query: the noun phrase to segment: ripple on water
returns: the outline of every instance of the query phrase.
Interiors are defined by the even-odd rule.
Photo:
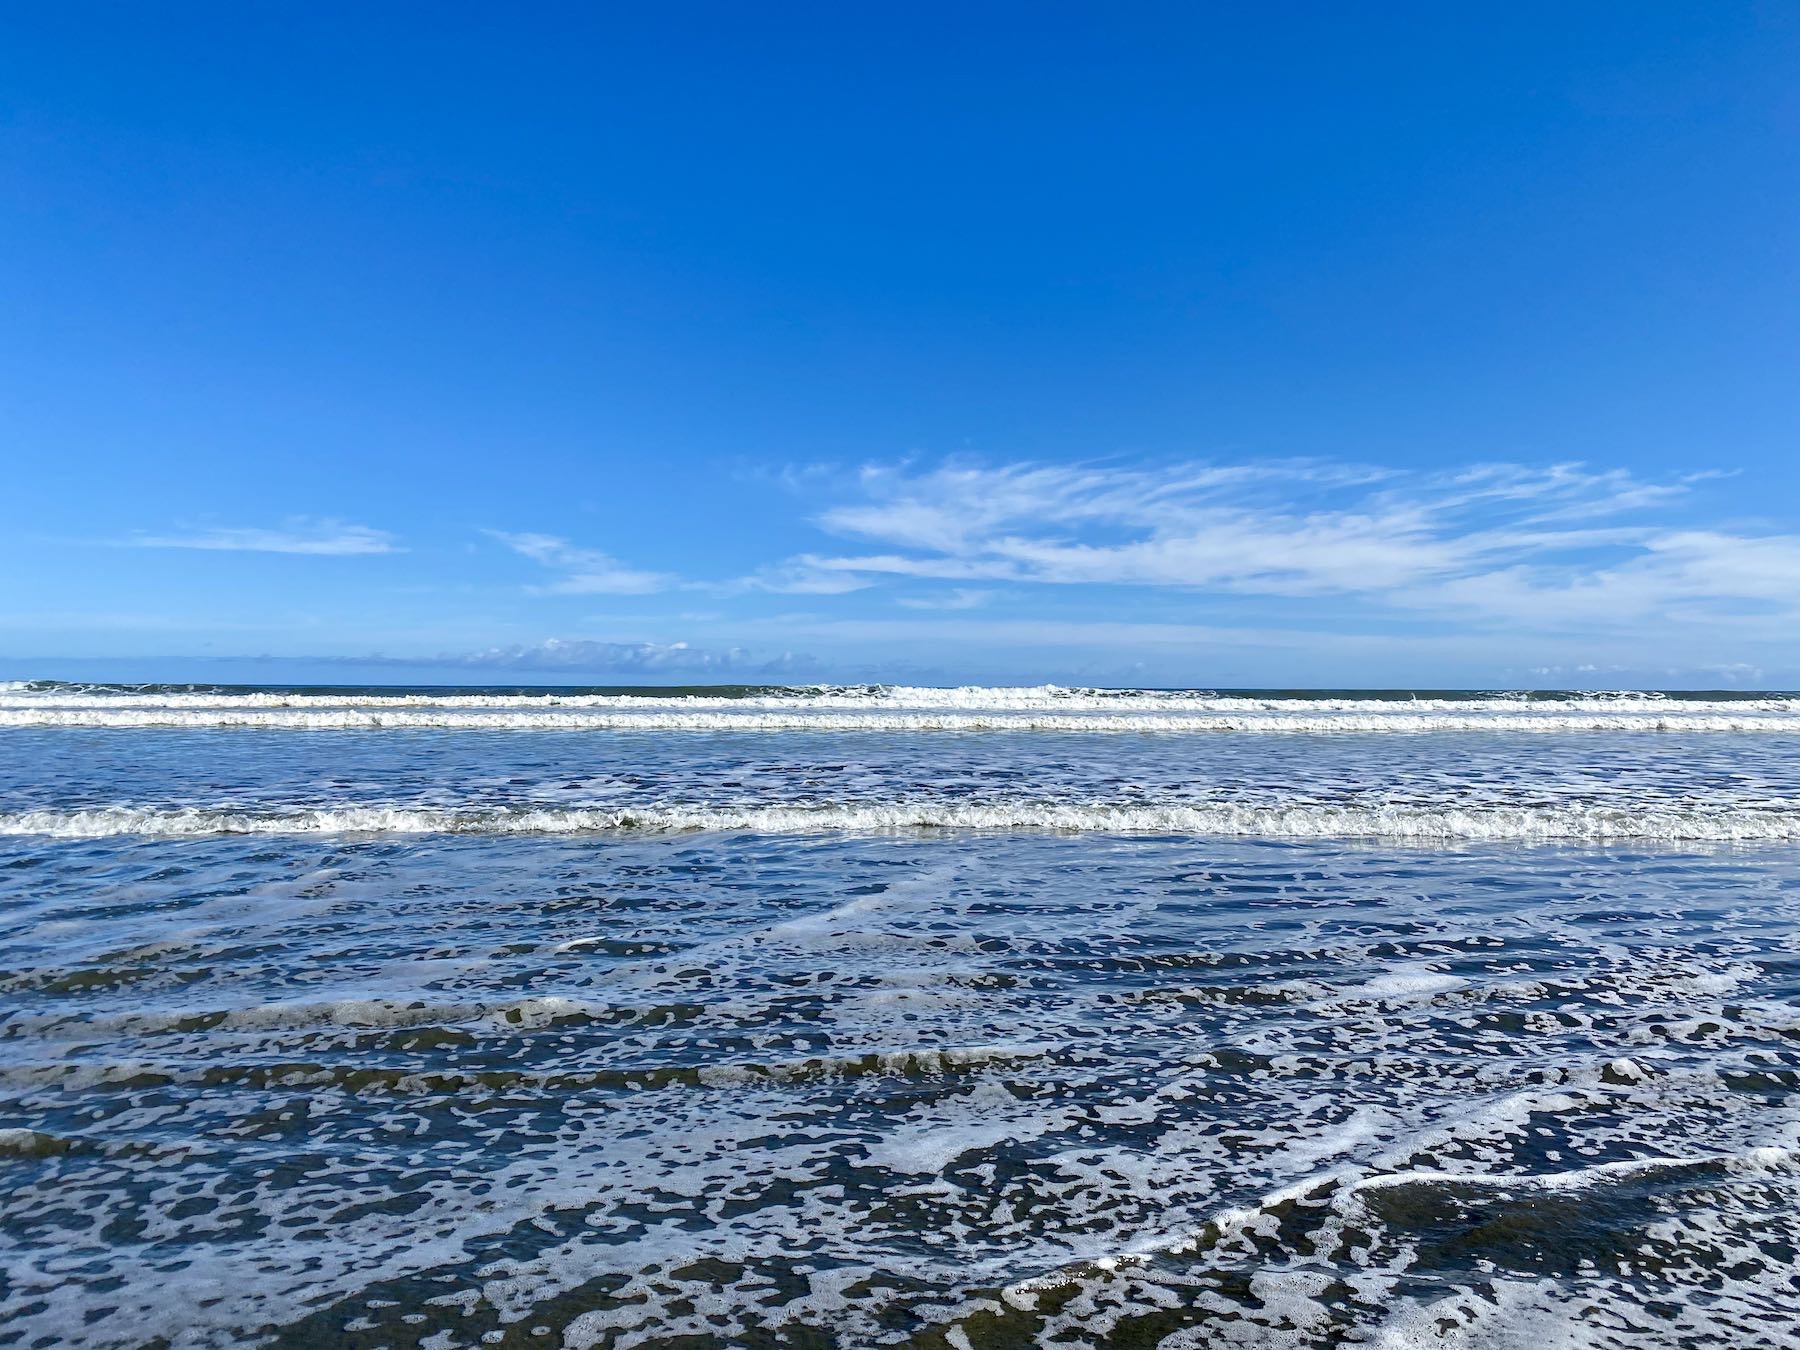
[[[1417,852],[1389,846],[1013,835],[954,838],[513,838],[5,841],[0,865],[0,1173],[0,1344],[138,1345],[534,1343],[596,1345],[721,1341],[1028,1344],[1043,1340],[1321,1345],[1572,1336],[1582,1344],[1784,1344],[1800,1333],[1800,1113],[1800,950],[1791,849],[1631,853],[1509,845]]]

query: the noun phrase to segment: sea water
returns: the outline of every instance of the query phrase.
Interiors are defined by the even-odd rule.
[[[1800,699],[1778,696],[1183,693],[1045,689],[293,690],[0,685],[0,1346],[1255,1345],[1793,1345],[1800,1329]]]

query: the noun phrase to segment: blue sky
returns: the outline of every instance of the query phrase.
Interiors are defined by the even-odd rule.
[[[1245,685],[1800,685],[1800,10],[1785,4],[1674,5],[256,6],[11,6],[0,28],[0,676],[366,681],[893,679]]]

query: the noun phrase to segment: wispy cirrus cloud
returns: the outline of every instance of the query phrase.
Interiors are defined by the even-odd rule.
[[[1639,639],[1668,625],[1766,640],[1769,622],[1800,620],[1800,535],[1756,531],[1705,521],[1693,489],[1704,474],[1658,480],[1582,464],[1480,464],[1436,471],[1399,471],[1369,465],[1295,459],[1153,467],[1110,464],[909,464],[866,467],[850,481],[813,474],[802,485],[812,493],[835,482],[842,496],[815,514],[813,524],[858,546],[794,554],[728,580],[690,579],[640,568],[552,534],[489,532],[553,574],[529,590],[542,596],[703,591],[725,601],[765,595],[844,597],[867,591],[904,610],[947,612],[991,607],[1011,618],[1043,613],[1031,590],[1051,587],[1130,588],[1168,615],[1195,614],[1187,602],[1200,599],[1254,604],[1258,623],[1296,614],[1302,629],[1317,628],[1321,603],[1330,604],[1331,627],[1394,634],[1429,622],[1445,632],[1579,633],[1591,629]],[[1057,602],[1054,612],[1074,618],[1095,602],[1086,595]]]
[[[291,517],[276,527],[243,527],[207,526],[160,534],[140,532],[118,542],[130,547],[337,556],[393,553],[403,551],[394,536],[386,531],[329,518]]]
[[[1749,536],[1707,529],[1663,529],[1644,533],[1627,554],[1604,564],[1562,567],[1517,565],[1446,579],[1431,587],[1413,587],[1391,597],[1395,604],[1417,609],[1467,606],[1471,612],[1513,622],[1616,625],[1657,620],[1719,626],[1800,617],[1800,535]]]
[[[698,585],[698,589],[711,589],[723,594],[755,592],[784,595],[839,595],[866,589],[876,584],[876,578],[845,570],[815,567],[802,558],[763,568],[753,574],[710,586]]]
[[[489,535],[517,553],[561,574],[551,581],[531,588],[537,593],[567,595],[612,594],[648,594],[669,590],[681,584],[680,579],[672,574],[633,568],[598,550],[575,546],[562,537],[538,533],[513,533],[487,529]]]
[[[1276,599],[1339,597],[1399,610],[1433,611],[1460,621],[1637,622],[1653,616],[1715,620],[1736,612],[1792,612],[1800,603],[1800,538],[1673,523],[1666,518],[1700,474],[1661,483],[1573,462],[1541,467],[1489,463],[1429,474],[1299,459],[1238,465],[1185,465],[1166,468],[1036,464],[869,467],[856,480],[861,499],[825,509],[817,522],[830,532],[880,546],[872,551],[800,554],[784,565],[809,575],[891,580],[1131,586]]]
[[[954,587],[946,593],[902,596],[896,600],[901,607],[923,610],[968,610],[984,607],[999,593],[993,590],[962,587]]]
[[[753,573],[725,581],[689,580],[675,574],[636,568],[601,551],[575,545],[560,536],[538,533],[513,533],[487,529],[486,534],[559,575],[552,581],[531,586],[530,591],[538,595],[649,594],[675,590],[708,592],[721,597],[757,593],[788,595],[840,595],[875,586],[877,580],[845,570],[815,567],[797,559],[770,565]]]

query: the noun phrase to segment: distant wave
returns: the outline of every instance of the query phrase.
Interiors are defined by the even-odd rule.
[[[1800,698],[1784,695],[1706,697],[1625,691],[1610,693],[1283,693],[1025,688],[872,686],[655,691],[383,690],[289,690],[200,687],[131,687],[16,684],[0,687],[0,728],[230,728],[284,730],[412,730],[973,732],[1010,731],[1161,733],[1582,732],[1586,731],[1800,733]]]
[[[61,728],[197,728],[304,731],[365,730],[754,732],[759,731],[906,732],[1235,733],[1670,732],[1800,733],[1800,711],[1744,712],[1731,705],[1684,704],[1680,710],[1524,711],[1515,706],[1473,712],[1465,705],[1436,709],[1367,705],[1322,711],[1306,704],[1307,711],[1082,713],[1023,711],[832,712],[795,706],[778,710],[597,712],[555,711],[503,711],[451,706],[375,707],[366,705],[331,709],[207,707],[118,708],[113,706],[0,708],[0,729]]]
[[[747,713],[762,710],[878,710],[1114,712],[1163,711],[1209,712],[1410,710],[1519,711],[1526,709],[1581,711],[1648,709],[1670,713],[1721,707],[1735,711],[1800,712],[1800,694],[1774,692],[1401,690],[1221,690],[1117,689],[1047,685],[938,687],[886,685],[740,686],[562,689],[402,687],[310,688],[192,685],[106,685],[13,681],[0,683],[0,709],[284,709],[653,710],[721,710]]]
[[[924,800],[825,806],[647,806],[639,808],[502,809],[488,808],[427,809],[409,806],[350,806],[272,811],[121,806],[0,813],[0,834],[82,838],[125,836],[396,834],[575,835],[621,833],[737,832],[775,834],[1009,830],[1067,833],[1164,834],[1282,839],[1376,839],[1423,843],[1470,841],[1587,841],[1744,842],[1800,840],[1800,801],[1724,808],[1684,802],[1563,806],[1243,804],[1172,805],[1060,803],[1026,800],[974,804]]]

